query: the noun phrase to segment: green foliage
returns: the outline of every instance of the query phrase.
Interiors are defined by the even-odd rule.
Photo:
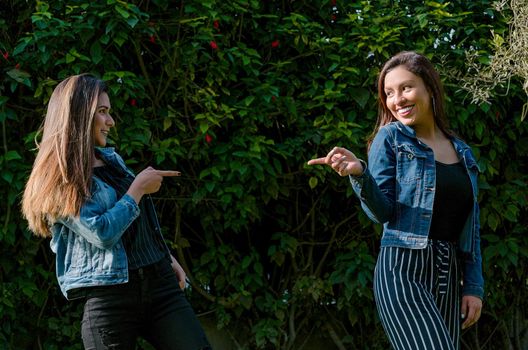
[[[376,77],[384,60],[401,50],[416,50],[428,55],[440,71],[447,88],[449,117],[455,130],[474,147],[481,170],[482,241],[487,295],[478,338],[474,328],[463,335],[465,347],[475,349],[522,348],[522,335],[527,329],[526,305],[527,221],[527,124],[520,119],[525,96],[521,85],[512,81],[507,92],[498,87],[491,104],[473,105],[460,89],[457,73],[468,71],[465,50],[474,50],[485,65],[493,54],[492,32],[504,35],[508,30],[508,13],[497,13],[490,2],[398,1],[183,1],[33,1],[11,0],[1,5],[0,64],[0,120],[2,131],[1,171],[0,264],[0,348],[80,349],[80,303],[67,303],[58,290],[48,241],[32,238],[19,214],[18,201],[35,154],[34,140],[54,85],[71,74],[90,72],[106,80],[117,125],[111,140],[137,172],[146,166],[183,171],[180,180],[167,180],[156,198],[166,238],[188,271],[193,285],[189,297],[197,312],[213,310],[219,328],[236,329],[236,342],[241,348],[300,349],[311,334],[323,335],[338,346],[359,349],[382,349],[388,346],[376,316],[372,293],[372,275],[381,230],[366,219],[346,180],[321,167],[306,167],[307,159],[323,155],[335,145],[343,145],[365,158],[365,141],[376,119]]]

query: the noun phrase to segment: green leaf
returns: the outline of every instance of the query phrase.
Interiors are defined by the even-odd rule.
[[[254,101],[255,97],[256,96],[249,96],[245,98],[243,102],[246,107],[248,106]]]
[[[311,189],[313,189],[317,186],[318,182],[318,178],[316,177],[310,177],[309,181],[309,185]]]
[[[8,161],[18,159],[22,159],[22,158],[18,152],[13,150],[9,150],[11,151],[6,152],[5,156],[4,154],[4,159]]]
[[[352,88],[351,90],[351,94],[352,98],[356,101],[361,108],[364,108],[369,99],[370,95],[370,93],[367,89],[363,88]]]
[[[76,57],[73,55],[69,53],[67,53],[66,56],[66,63],[69,64],[75,61]]]
[[[7,75],[17,82],[26,85],[26,86],[31,87],[30,74],[15,68],[8,71],[7,70]]]
[[[131,17],[126,20],[127,24],[132,28],[134,28],[139,21],[140,20],[135,17]]]
[[[8,183],[11,184],[13,180],[13,173],[12,173],[8,171],[4,170],[1,175],[4,180]]]
[[[124,9],[119,5],[117,5],[116,4],[115,9],[124,19],[128,19],[130,16],[130,14]]]
[[[97,64],[100,63],[103,58],[102,53],[102,48],[99,42],[100,41],[95,41],[92,45],[90,49],[90,53],[91,57],[93,63]]]

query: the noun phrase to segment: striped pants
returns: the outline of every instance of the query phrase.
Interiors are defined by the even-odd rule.
[[[395,247],[382,247],[377,262],[374,279],[374,291],[376,304],[380,319],[386,333],[394,349],[421,350],[454,350],[460,348],[460,306],[459,265],[457,257],[455,244],[445,241],[430,240],[425,249],[410,249]]]

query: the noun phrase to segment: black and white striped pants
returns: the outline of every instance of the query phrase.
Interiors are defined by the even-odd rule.
[[[377,308],[382,325],[394,349],[419,350],[430,350],[434,349],[449,350],[460,349],[460,291],[459,279],[460,275],[455,243],[435,240],[429,240],[427,247],[423,249],[411,249],[395,247],[382,247],[377,262],[374,279],[374,291]]]

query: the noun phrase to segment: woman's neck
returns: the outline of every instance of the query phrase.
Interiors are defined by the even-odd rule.
[[[425,140],[429,141],[434,143],[436,140],[445,138],[445,136],[438,126],[434,122],[429,124],[416,126],[414,129],[416,134],[416,137],[421,140],[425,142]]]

